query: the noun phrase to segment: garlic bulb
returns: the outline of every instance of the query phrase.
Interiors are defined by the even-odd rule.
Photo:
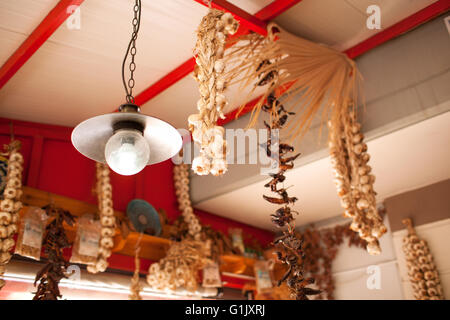
[[[22,186],[23,156],[20,154],[21,142],[14,140],[7,146],[7,153],[9,154],[5,188],[0,203],[0,286],[0,290],[5,284],[4,279],[1,279],[5,271],[5,266],[10,260],[12,256],[10,252],[16,242],[13,239],[14,234],[18,231],[17,224],[19,217],[19,212],[23,206],[22,202],[20,200],[22,193]]]
[[[345,209],[344,216],[353,218],[351,229],[359,234],[368,243],[367,250],[372,256],[381,253],[378,240],[387,230],[376,207],[376,194],[373,188],[375,177],[370,174],[371,168],[367,163],[371,157],[366,153],[367,145],[363,142],[364,136],[360,131],[361,126],[357,121],[355,112],[351,111],[340,116],[328,123],[330,131],[329,140],[330,153],[333,170],[335,176],[334,180],[337,188],[337,193],[341,200],[341,205]]]
[[[147,278],[148,284],[152,287],[161,290],[166,289],[175,290],[182,287],[188,290],[195,290],[197,285],[196,279],[198,271],[208,262],[209,251],[205,242],[200,241],[200,233],[202,229],[199,220],[194,214],[190,199],[189,190],[189,169],[187,164],[175,165],[173,171],[175,191],[177,197],[179,209],[181,211],[183,218],[188,225],[188,238],[181,241],[173,243],[167,253],[166,257],[162,259],[158,263],[154,263],[150,266]]]
[[[226,87],[223,76],[226,66],[223,60],[223,56],[225,45],[227,35],[235,33],[239,26],[237,22],[231,14],[214,9],[210,9],[207,15],[204,16],[197,30],[197,41],[195,50],[196,54],[196,67],[194,71],[194,76],[199,86],[200,98],[197,103],[199,114],[190,115],[188,119],[189,126],[194,142],[200,146],[200,155],[194,159],[192,169],[196,174],[203,175],[207,175],[210,173],[214,175],[223,175],[227,170],[227,165],[224,156],[226,152],[226,145],[211,147],[218,135],[223,139],[224,134],[223,128],[216,126],[217,118],[225,119],[223,112],[228,103],[226,97],[223,93]],[[217,134],[211,135],[211,129]],[[221,128],[222,130],[217,133],[217,128]]]
[[[414,293],[415,300],[443,300],[445,299],[442,287],[440,282],[439,275],[428,246],[425,240],[421,240],[417,235],[413,227],[411,219],[406,219],[402,221],[407,227],[408,233],[403,239],[403,251],[406,258],[408,273]]]
[[[110,173],[108,166],[97,162],[96,167],[97,184],[96,188],[98,197],[98,201],[100,220],[102,226],[97,261],[93,264],[87,266],[87,270],[92,273],[104,272],[108,266],[107,260],[111,254],[111,250],[114,245],[113,237],[115,232],[115,221],[112,197],[112,188],[109,175]]]

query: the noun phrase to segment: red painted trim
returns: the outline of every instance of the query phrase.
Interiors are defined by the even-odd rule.
[[[18,136],[27,136],[32,137],[40,135],[48,139],[60,140],[65,141],[71,141],[71,133],[73,128],[66,127],[55,125],[42,124],[24,121],[18,120],[14,120],[0,117],[0,134],[10,134],[10,123],[13,123],[14,134]]]
[[[408,17],[388,28],[378,33],[370,38],[347,50],[345,52],[349,57],[353,59],[376,47],[413,29],[427,22],[450,9],[450,0],[440,0]]]
[[[270,21],[274,19],[295,5],[302,1],[303,0],[275,0],[268,5],[255,14],[256,17],[266,22]]]
[[[236,18],[234,19],[239,20],[240,26],[258,33],[264,36],[267,36],[266,23],[255,16],[248,13],[240,8],[225,0],[211,0],[211,6],[216,9],[229,12]],[[207,2],[200,0],[193,0],[203,5],[208,6]]]
[[[9,80],[26,62],[57,29],[71,14],[67,10],[68,7],[74,5],[78,6],[85,0],[61,0],[49,13],[39,25],[21,45],[10,57],[0,69],[0,90]]]
[[[27,185],[34,188],[38,187],[40,168],[42,157],[44,139],[41,135],[37,135],[33,137],[33,143],[32,147],[30,163],[27,179]]]
[[[119,270],[123,271],[134,272],[135,268],[135,264],[134,257],[124,255],[116,254],[112,254],[108,259],[108,268],[113,269]],[[148,274],[148,270],[153,261],[146,259],[141,258],[140,261],[140,273],[145,275]]]
[[[223,275],[222,273],[221,278],[222,282],[224,283],[224,287],[232,288],[237,289],[243,289],[246,284],[250,282],[250,283],[254,283],[254,280],[247,279],[243,279],[238,277],[234,277],[227,275]]]

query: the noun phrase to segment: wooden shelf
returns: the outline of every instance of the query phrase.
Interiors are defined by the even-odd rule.
[[[117,228],[114,237],[114,246],[111,252],[134,257],[136,245],[140,238],[140,258],[147,259],[153,261],[157,261],[164,257],[171,243],[169,239],[143,234],[142,236],[136,232],[129,233],[127,237],[123,238],[119,230]],[[97,212],[97,206],[92,204],[36,189],[28,187],[23,187],[23,195],[22,200],[25,206],[21,211],[22,216],[30,205],[40,207],[53,203],[57,206],[69,211],[73,215],[79,217],[87,213],[93,213]],[[253,276],[253,267],[256,260],[247,257],[235,255],[225,255],[221,257],[221,271],[235,274]],[[71,242],[75,239],[76,231],[76,225],[72,227],[64,223],[68,238]],[[124,213],[119,211],[115,211],[116,217],[124,217]]]

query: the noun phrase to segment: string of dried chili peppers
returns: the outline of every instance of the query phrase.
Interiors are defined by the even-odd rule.
[[[295,197],[290,197],[284,187],[279,188],[279,184],[284,182],[286,178],[284,174],[288,170],[294,167],[293,161],[301,154],[289,155],[295,151],[293,146],[283,143],[278,143],[277,156],[272,150],[277,148],[276,142],[272,140],[272,131],[281,129],[286,123],[289,116],[295,114],[287,111],[279,101],[276,96],[275,89],[268,95],[267,104],[262,107],[262,110],[269,113],[271,121],[270,124],[264,122],[269,132],[269,136],[266,145],[266,150],[267,156],[272,158],[279,157],[278,172],[269,174],[273,179],[264,185],[277,195],[277,197],[262,196],[268,202],[282,206],[272,214],[272,222],[278,227],[283,229],[283,236],[276,239],[273,243],[277,249],[276,253],[279,260],[288,267],[288,270],[278,282],[279,287],[285,280],[290,291],[291,297],[297,300],[308,300],[308,295],[317,295],[321,291],[306,287],[316,281],[311,277],[304,277],[304,265],[305,257],[303,249],[303,240],[298,237],[294,230],[295,226],[295,222],[290,205],[295,203],[298,199]],[[276,73],[270,73],[263,76],[257,85],[261,86],[269,83],[273,86],[275,78],[279,75]],[[269,61],[262,61],[261,67],[265,64],[270,63]]]
[[[35,279],[34,286],[39,280],[39,284],[33,300],[56,300],[62,297],[58,287],[60,280],[67,277],[67,269],[69,265],[68,261],[64,259],[62,249],[70,246],[70,244],[62,224],[65,222],[72,227],[75,218],[68,212],[60,208],[57,208],[52,205],[49,205],[43,208],[49,217],[49,222],[47,226],[43,241],[43,245],[48,258],[48,262],[37,274]]]

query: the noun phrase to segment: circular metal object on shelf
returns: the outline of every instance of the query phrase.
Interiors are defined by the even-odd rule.
[[[132,223],[137,232],[145,233],[156,236],[160,236],[162,229],[158,214],[154,207],[146,201],[141,199],[134,199],[128,203],[126,212],[128,217]]]
[[[171,125],[157,118],[152,117],[136,112],[119,112],[115,113],[106,114],[87,119],[76,126],[72,132],[71,139],[74,146],[80,153],[89,158],[98,162],[106,163],[105,154],[105,146],[110,137],[114,134],[114,125],[120,122],[135,122],[143,127],[143,135],[149,145],[150,151],[150,157],[147,165],[158,163],[166,160],[176,155],[182,147],[182,138],[178,131]]]

